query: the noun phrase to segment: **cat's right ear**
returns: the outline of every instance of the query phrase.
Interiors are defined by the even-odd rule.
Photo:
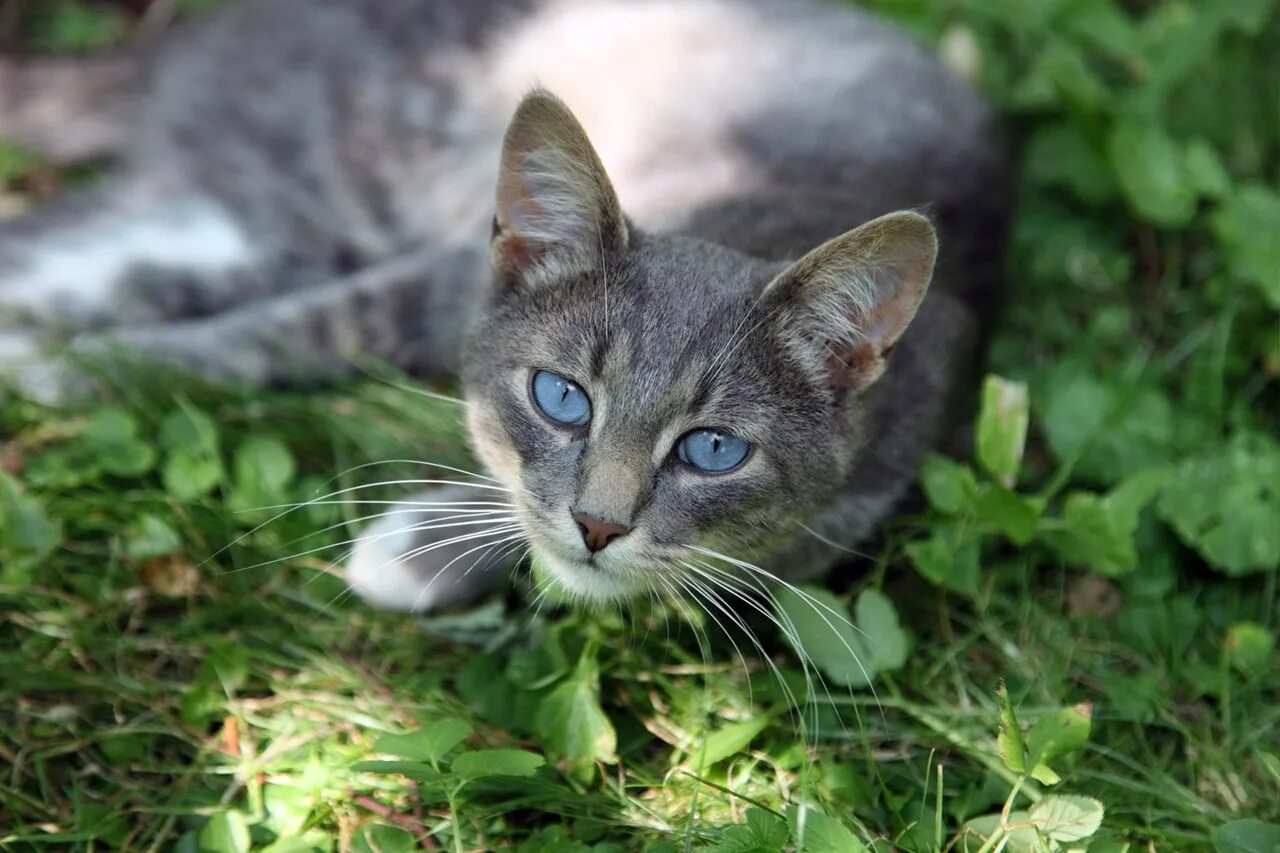
[[[903,211],[884,215],[817,247],[785,270],[767,286],[765,296],[773,300],[780,320],[791,333],[787,337],[803,351],[806,360],[821,369],[826,385],[835,392],[862,391],[879,378],[896,343],[914,317],[928,289],[937,253],[937,237],[931,222],[919,213]]]
[[[598,267],[605,253],[625,250],[628,237],[626,221],[602,163],[579,122],[561,100],[543,90],[536,90],[525,97],[517,109],[504,138],[490,256],[496,276],[505,287],[528,288]]]

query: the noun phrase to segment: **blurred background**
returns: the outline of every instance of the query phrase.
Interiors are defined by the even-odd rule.
[[[921,507],[892,523],[872,560],[825,592],[864,628],[898,637],[902,655],[879,662],[872,681],[815,701],[817,729],[789,711],[778,679],[804,693],[801,667],[782,635],[760,628],[764,649],[729,641],[708,614],[641,608],[627,616],[530,609],[518,595],[471,613],[418,623],[351,604],[332,568],[354,519],[348,507],[312,506],[258,529],[274,512],[259,510],[376,477],[350,469],[373,460],[422,458],[468,465],[455,407],[422,398],[413,379],[388,375],[306,395],[222,389],[139,374],[91,406],[61,410],[0,394],[0,846],[210,850],[268,849],[777,850],[794,841],[799,803],[810,803],[832,850],[1052,849],[1269,851],[1280,850],[1280,668],[1275,654],[1280,578],[1280,4],[1271,0],[878,0],[867,4],[916,33],[998,104],[1019,169],[1005,312],[986,364],[988,402],[1003,394],[1030,416],[1024,454],[1010,470],[979,446],[973,462],[926,467]],[[74,54],[141,40],[230,0],[0,0],[0,51]],[[93,167],[59,170],[0,140],[0,218],[94,180]],[[386,739],[423,725],[450,750],[517,749],[542,755],[547,765],[526,778],[445,771],[427,742]],[[1036,760],[997,749],[1002,679],[1023,724],[1061,725],[1075,734]],[[976,426],[993,442],[1022,440],[991,402]],[[1073,810],[1077,832],[1048,830],[1037,805]],[[819,651],[813,662],[835,686],[847,683]],[[403,759],[397,768],[368,762],[387,753]],[[429,725],[451,719],[457,739]]]

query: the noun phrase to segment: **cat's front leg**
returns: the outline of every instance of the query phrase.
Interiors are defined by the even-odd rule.
[[[497,487],[449,485],[426,490],[404,501],[363,530],[345,567],[345,577],[350,587],[367,602],[382,609],[417,613],[439,611],[471,602],[498,587],[525,549],[526,540],[512,504],[504,499],[505,492]]]

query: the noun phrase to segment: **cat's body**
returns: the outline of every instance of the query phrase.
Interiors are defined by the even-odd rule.
[[[522,523],[575,529],[563,510],[585,501],[629,528],[662,493],[661,462],[624,461],[656,440],[671,442],[667,402],[685,384],[701,406],[708,394],[691,371],[741,364],[739,381],[770,386],[787,377],[785,348],[770,351],[762,290],[792,259],[868,219],[902,208],[927,209],[942,233],[932,289],[877,385],[854,383],[826,430],[844,443],[833,457],[770,472],[770,491],[733,508],[737,519],[766,535],[738,537],[791,576],[819,571],[867,534],[909,485],[922,452],[958,428],[947,416],[994,298],[1004,234],[1003,162],[986,107],[917,46],[890,28],[846,7],[793,0],[499,0],[449,3],[414,0],[249,0],[174,36],[112,72],[128,85],[100,97],[101,116],[84,103],[63,109],[69,134],[82,118],[83,145],[64,140],[69,153],[119,146],[119,173],[91,194],[0,225],[0,357],[31,382],[59,381],[36,357],[52,330],[87,347],[114,340],[221,378],[266,382],[332,377],[346,371],[352,351],[364,351],[422,373],[463,373],[479,454],[506,487],[530,489],[545,448],[520,446],[523,424],[495,371],[522,350],[505,340],[523,320],[540,324],[521,341],[580,315],[593,322],[533,349],[526,358],[573,360],[569,338],[595,348],[584,370],[630,414],[598,425],[612,434],[608,460],[593,459],[586,442],[555,476],[567,482],[555,507],[519,508]],[[541,284],[517,307],[492,298],[489,244],[494,178],[511,112],[535,83],[554,91],[583,122],[628,216],[614,247],[598,246],[600,282],[566,284],[553,299]],[[392,566],[390,549],[419,544],[387,530],[355,558],[356,585],[375,601],[392,606],[437,606],[454,598],[441,583],[429,596]],[[30,102],[39,68],[0,67],[0,132],[39,143],[51,137]],[[757,446],[788,417],[745,405],[739,417],[760,419]],[[49,78],[48,100],[75,104],[75,81]],[[464,318],[479,312],[478,330],[462,363]],[[555,113],[530,131],[554,136],[570,121]],[[590,148],[565,130],[573,158]],[[556,268],[560,277],[581,275],[573,261]],[[742,467],[773,465],[763,450]],[[548,551],[573,549],[552,537]],[[708,533],[721,551],[734,545]],[[679,511],[697,516],[697,499]]]

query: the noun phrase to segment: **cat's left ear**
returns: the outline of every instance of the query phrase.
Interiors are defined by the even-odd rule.
[[[887,357],[915,315],[929,286],[937,253],[937,234],[926,216],[906,211],[884,215],[819,246],[778,275],[766,288],[765,297],[774,302],[791,338],[812,358],[819,361],[828,386],[835,391],[861,391],[873,383],[884,371]]]
[[[536,90],[523,98],[505,135],[501,159],[491,253],[493,267],[500,280],[511,286],[533,286],[597,268],[604,253],[625,250],[628,238],[627,225],[614,190],[596,152],[579,122],[564,103],[545,90]]]

